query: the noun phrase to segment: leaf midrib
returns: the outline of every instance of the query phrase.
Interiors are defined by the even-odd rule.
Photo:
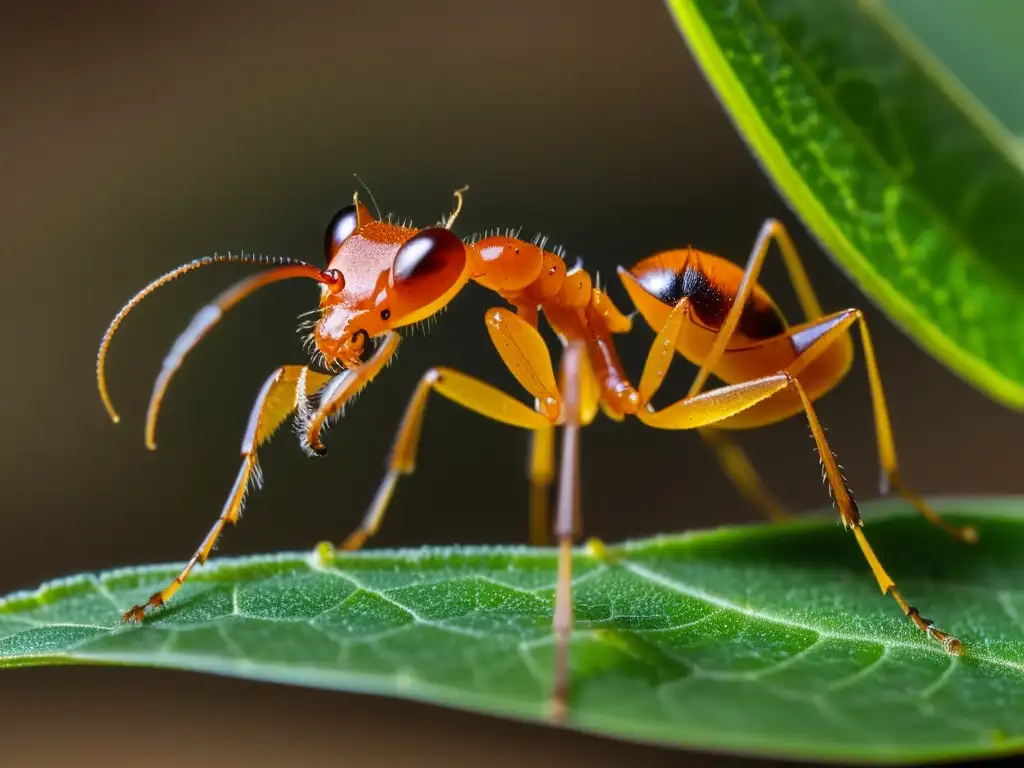
[[[696,588],[665,576],[633,562],[622,560],[618,563],[641,577],[666,588],[713,606],[734,612],[755,620],[815,633],[817,637],[815,643],[823,639],[836,640],[842,642],[878,645],[885,649],[907,649],[926,652],[952,659],[936,643],[923,640],[919,643],[894,640],[888,638],[835,632],[779,615],[748,607],[700,588]],[[988,654],[970,652],[969,648],[963,657],[1024,673],[1024,664]]]

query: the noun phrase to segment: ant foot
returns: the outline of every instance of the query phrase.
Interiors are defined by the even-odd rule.
[[[948,634],[940,630],[929,624],[926,633],[930,638],[940,642],[945,652],[951,656],[960,656],[963,652],[963,644],[957,637]]]
[[[135,606],[121,616],[121,622],[130,624],[135,623],[141,623],[145,616],[145,612],[147,605],[143,605],[139,606]]]
[[[145,604],[135,606],[124,614],[121,619],[122,623],[141,623],[144,619],[148,609],[154,609],[162,607],[165,602],[161,592],[157,592],[152,595]]]

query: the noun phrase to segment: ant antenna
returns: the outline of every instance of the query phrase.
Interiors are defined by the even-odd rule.
[[[465,185],[459,189],[455,190],[453,194],[456,199],[456,204],[454,209],[443,224],[443,227],[450,230],[456,219],[461,211],[463,204],[463,193],[469,190],[469,185]]]
[[[368,186],[357,173],[353,173],[354,177],[367,193],[374,207],[376,217],[379,221],[382,218],[380,209],[371,190]]]
[[[330,285],[336,281],[336,277],[302,261],[285,257],[277,257],[254,254],[217,254],[200,258],[173,269],[149,284],[135,295],[116,315],[102,338],[97,357],[96,375],[100,395],[108,414],[114,423],[118,423],[120,418],[112,403],[108,391],[105,374],[105,365],[106,357],[112,338],[129,312],[151,293],[162,286],[189,272],[212,264],[223,263],[238,263],[285,268],[290,276],[311,278],[321,283]]]

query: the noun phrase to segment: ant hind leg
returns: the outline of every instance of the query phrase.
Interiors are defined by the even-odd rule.
[[[880,490],[885,495],[893,488],[904,497],[927,521],[966,543],[976,543],[978,538],[976,529],[970,526],[956,526],[945,520],[903,482],[899,471],[892,428],[872,341],[863,312],[854,309],[850,314],[850,322],[856,319],[859,324],[873,407],[876,436],[881,467]]]
[[[827,440],[810,399],[803,387],[793,373],[785,371],[776,374],[707,391],[695,397],[685,398],[658,411],[642,411],[637,415],[643,423],[654,428],[680,430],[708,427],[729,419],[787,389],[794,390],[798,395],[813,436],[825,474],[844,527],[852,532],[883,594],[891,596],[910,620],[930,638],[941,643],[944,650],[951,655],[960,655],[963,646],[957,638],[938,629],[905,600],[866,539],[858,509]]]

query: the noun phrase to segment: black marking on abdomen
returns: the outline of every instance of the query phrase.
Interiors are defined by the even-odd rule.
[[[635,277],[641,286],[650,294],[667,305],[674,306],[684,298],[688,298],[698,319],[708,328],[717,329],[721,327],[732,305],[733,297],[725,295],[708,277],[703,271],[688,265],[684,270],[678,271],[667,268],[651,270]],[[785,322],[776,307],[769,305],[758,306],[752,297],[747,299],[737,327],[738,332],[749,339],[760,340],[780,335],[786,331]]]

